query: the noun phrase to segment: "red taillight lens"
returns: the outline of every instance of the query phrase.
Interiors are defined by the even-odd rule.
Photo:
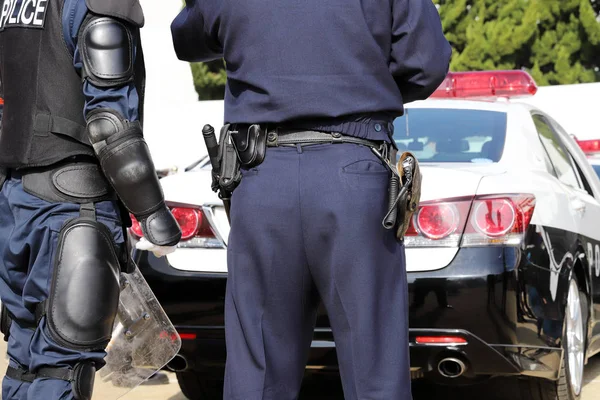
[[[182,232],[182,237],[178,247],[199,247],[222,248],[222,242],[217,239],[212,229],[209,221],[202,210],[198,208],[184,207],[175,207],[169,206],[171,212],[179,225]],[[135,217],[131,214],[132,226],[129,231],[139,239],[143,234],[139,223]]]
[[[139,221],[131,214],[130,213],[130,217],[132,221],[132,225],[130,229],[130,230],[133,234],[139,238],[141,238],[143,236],[143,232],[140,225]]]
[[[461,337],[455,336],[419,336],[414,340],[418,344],[447,344],[445,345],[452,344],[467,344],[467,340]]]
[[[177,207],[170,210],[178,223],[180,227],[182,232],[182,236],[181,240],[187,240],[195,236],[198,231],[200,224],[201,220],[200,211],[195,209],[187,208],[181,208]]]
[[[518,245],[522,243],[523,236],[530,223],[535,206],[535,196],[527,194],[509,194],[505,195],[494,195],[478,196],[474,198],[461,198],[421,203],[406,234],[405,243],[407,247],[446,247],[496,245]]]
[[[488,199],[486,200],[479,200],[475,202],[473,213],[473,224],[477,231],[490,237],[500,237],[511,231],[516,221],[516,212],[515,207],[510,199]]]
[[[453,233],[458,229],[459,217],[457,207],[450,203],[430,205],[422,206],[417,215],[417,227],[424,236],[430,239],[438,240],[446,237]]]

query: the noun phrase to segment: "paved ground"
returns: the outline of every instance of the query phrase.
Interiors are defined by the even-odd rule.
[[[514,398],[509,393],[513,387],[502,380],[490,385],[479,387],[470,387],[465,389],[451,390],[447,388],[418,385],[414,386],[414,400],[430,400],[434,399],[455,400],[479,400],[484,398],[488,400],[508,400]],[[156,382],[140,386],[130,393],[122,398],[122,400],[187,400],[180,392],[174,374],[164,373]],[[307,382],[305,394],[302,400],[343,400],[338,381],[330,380],[311,380]],[[600,399],[600,356],[595,356],[586,367],[584,392],[581,400],[595,400]],[[102,400],[111,399],[110,395],[115,393],[115,389],[107,387],[102,387],[95,392],[93,400]],[[6,343],[0,340],[0,354],[6,354]],[[4,371],[6,367],[5,357],[0,357],[0,371]]]

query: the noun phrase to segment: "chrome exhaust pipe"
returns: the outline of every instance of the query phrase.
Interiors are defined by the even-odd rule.
[[[184,356],[178,354],[166,365],[167,369],[173,372],[181,372],[185,371],[189,368],[189,364],[187,360]]]
[[[443,377],[452,379],[457,378],[463,375],[467,368],[465,364],[461,359],[449,357],[441,360],[438,364],[438,371]]]

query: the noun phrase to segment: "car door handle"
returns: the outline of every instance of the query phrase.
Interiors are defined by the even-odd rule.
[[[582,213],[585,212],[586,208],[586,203],[580,199],[579,199],[576,198],[571,200],[571,207],[572,207],[574,211]]]

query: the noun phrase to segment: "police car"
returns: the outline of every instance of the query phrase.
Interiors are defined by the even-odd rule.
[[[525,71],[485,71],[479,72],[451,73],[429,100],[407,104],[405,115],[395,120],[394,139],[401,150],[411,151],[418,157],[423,175],[422,200],[405,239],[410,301],[411,377],[449,384],[468,384],[503,375],[522,381],[518,385],[522,399],[569,400],[580,399],[584,370],[589,358],[600,351],[600,181],[579,146],[550,115],[520,100],[536,93],[536,84]],[[225,360],[223,305],[226,281],[226,250],[229,228],[222,204],[210,188],[210,164],[206,156],[188,171],[162,178],[165,195],[184,233],[178,251],[160,260],[146,252],[135,253],[139,266],[184,340],[180,353],[167,367],[176,372],[183,393],[191,399],[219,399]],[[324,308],[320,309],[307,368],[307,373],[336,373],[335,345]],[[134,222],[132,237],[140,237],[140,227]]]

